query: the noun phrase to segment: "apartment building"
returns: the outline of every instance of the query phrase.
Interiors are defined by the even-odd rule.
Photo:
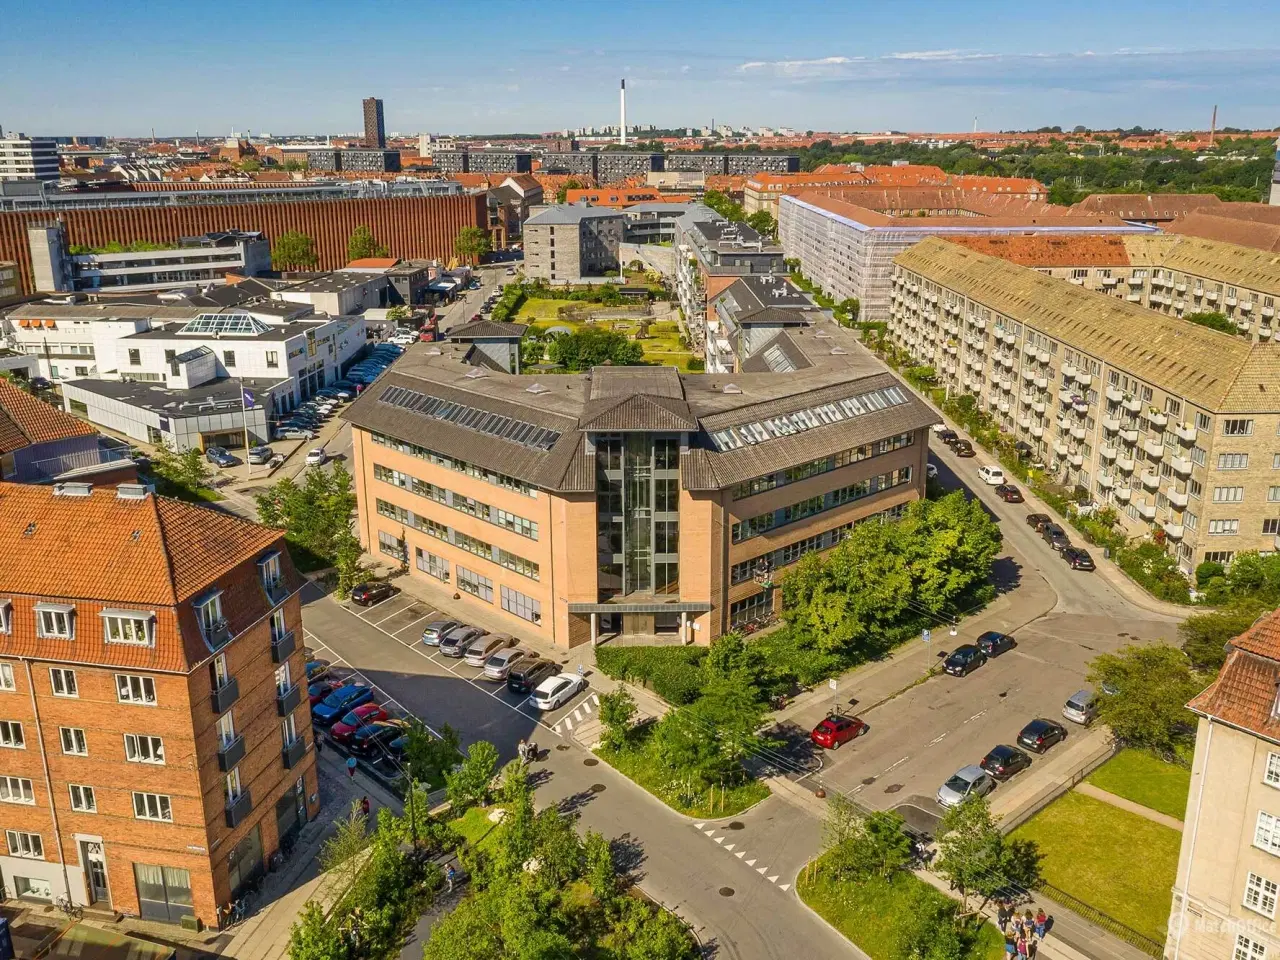
[[[11,896],[47,904],[65,895],[78,904],[164,922],[218,926],[220,909],[266,868],[269,856],[318,811],[318,789],[307,700],[298,591],[302,582],[285,550],[283,534],[223,513],[152,495],[139,485],[97,490],[86,483],[37,486],[0,483],[0,530],[8,560],[0,571],[0,807],[4,811],[0,881]]]
[[[682,374],[673,367],[601,367],[576,375],[513,375],[466,363],[472,345],[446,342],[426,351],[411,352],[342,414],[353,426],[353,467],[359,504],[359,534],[367,549],[408,564],[411,575],[446,584],[468,605],[497,612],[515,634],[565,649],[611,636],[674,635],[683,642],[707,643],[726,630],[766,615],[780,602],[773,576],[809,551],[830,549],[858,522],[895,517],[923,493],[927,430],[937,417],[843,329],[830,322],[788,334],[793,363],[786,373]]]
[[[459,173],[503,173],[520,174],[532,172],[532,152],[501,150],[471,150],[465,149],[435,150],[432,154],[432,165],[434,169],[448,174]]]
[[[61,175],[56,141],[52,138],[42,137],[29,137],[19,134],[13,137],[0,137],[0,182],[15,181],[55,181]]]
[[[620,270],[619,249],[623,238],[625,218],[620,210],[566,204],[550,207],[530,217],[523,226],[525,260],[524,270],[527,277],[560,282],[574,282],[581,277],[601,275]]]
[[[779,239],[787,257],[800,260],[802,273],[837,301],[856,297],[861,303],[861,317],[870,320],[886,320],[889,314],[890,280],[895,256],[927,237],[965,235],[1018,235],[1131,234],[1154,232],[1154,228],[1131,224],[1111,215],[1074,215],[1064,208],[1011,196],[997,197],[951,188],[920,188],[892,190],[873,188],[831,188],[830,194],[813,190],[794,196],[784,194],[778,202]]]
[[[369,97],[362,101],[363,124],[364,128],[362,143],[363,147],[379,150],[385,149],[386,143],[383,102],[380,98]]]
[[[744,190],[743,208],[745,213],[750,214],[763,210],[777,219],[780,196],[798,194],[819,186],[831,187],[865,185],[872,183],[865,174],[855,171],[844,172],[812,173],[758,173],[748,178]]]
[[[36,291],[45,292],[101,291],[110,293],[166,290],[184,287],[194,289],[225,283],[227,273],[252,277],[271,270],[270,243],[260,232],[224,231],[183,238],[171,248],[110,252],[110,248],[88,252],[72,252],[63,226],[59,224],[30,225],[27,230]]]
[[[401,168],[401,159],[399,151],[367,146],[347,148],[319,148],[308,150],[306,155],[309,170],[321,172],[353,172],[376,173],[399,172]]]
[[[4,261],[0,263],[0,299],[16,296],[19,292],[19,282],[16,262]]]
[[[651,172],[664,170],[664,156],[660,153],[635,153],[615,151],[603,151],[595,154],[596,180],[601,184],[610,184],[631,177],[645,178]]]
[[[776,174],[799,173],[800,159],[797,155],[764,154],[670,153],[665,155],[663,169],[673,171],[687,171],[698,172],[708,175],[750,175],[767,172]]]
[[[1280,264],[1273,253],[1197,237],[1159,234],[1138,236],[1014,237],[958,237],[953,241],[976,251],[1003,258],[1071,282],[1176,317],[1205,312],[1222,313],[1241,335],[1258,340],[1272,340],[1276,330],[1276,303],[1280,296]]]
[[[809,297],[793,286],[785,276],[751,275],[737,278],[713,299],[707,314],[705,340],[705,368],[708,373],[731,373],[737,370],[787,372],[795,367],[791,338],[780,335],[798,328],[813,326],[829,318]]]
[[[1129,535],[1148,535],[1167,545],[1185,573],[1207,559],[1229,564],[1239,552],[1280,550],[1280,346],[1215,331],[1070,282],[932,237],[896,257],[889,327],[891,339],[923,364],[932,365],[949,392],[968,394],[1063,485],[1084,489],[1100,503],[1114,507]]]
[[[1187,705],[1198,718],[1190,787],[1164,955],[1171,960],[1263,960],[1280,950],[1280,938],[1275,921],[1280,888],[1280,701],[1280,614],[1272,613],[1229,644],[1226,662],[1213,684]]]

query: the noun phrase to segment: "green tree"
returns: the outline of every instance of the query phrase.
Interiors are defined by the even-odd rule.
[[[454,246],[455,255],[460,259],[474,264],[492,250],[491,238],[488,232],[477,226],[463,227],[455,239]]]
[[[337,924],[329,921],[318,903],[314,901],[306,901],[301,913],[290,929],[289,950],[290,960],[346,960],[346,949]]]
[[[634,698],[625,686],[620,686],[615,691],[599,694],[599,716],[603,729],[601,742],[608,749],[616,751],[624,749],[629,743],[632,732],[632,725],[637,709]]]
[[[706,190],[703,196],[703,203],[729,221],[742,222],[746,220],[745,214],[741,205],[722,192],[714,190]]]
[[[1108,691],[1098,701],[1098,719],[1109,726],[1114,736],[1122,742],[1151,749],[1168,755],[1190,738],[1194,729],[1194,718],[1185,705],[1205,686],[1193,672],[1187,655],[1177,648],[1164,644],[1128,646],[1116,653],[1098,655],[1091,664],[1087,680],[1097,689]]]
[[[482,803],[486,800],[497,767],[498,755],[495,747],[487,741],[477,741],[470,746],[457,769],[445,774],[447,800],[460,811]]]
[[[937,893],[931,888],[921,885],[914,888],[908,902],[897,915],[902,919],[895,929],[893,957],[897,960],[962,960],[968,954],[968,947],[957,923],[957,906],[954,901]]]
[[[556,193],[556,202],[562,204],[567,201],[567,192],[570,190],[585,189],[587,185],[583,183],[575,177],[569,177],[561,184]]]
[[[271,252],[273,269],[279,271],[315,269],[319,261],[312,238],[298,231],[290,230],[282,234],[276,239]]]
[[[746,224],[763,236],[771,238],[776,236],[777,223],[774,217],[766,210],[759,210],[746,217]]]
[[[459,735],[448,723],[442,726],[439,737],[435,736],[422,721],[416,718],[410,718],[404,753],[405,763],[412,771],[415,778],[425,781],[437,781],[462,758]]]
[[[989,898],[1005,884],[1000,870],[1004,859],[1003,838],[984,797],[972,795],[946,811],[937,830],[939,855],[933,868],[960,891],[964,907],[968,908],[969,896],[976,894]]]
[[[1064,177],[1056,180],[1051,184],[1047,195],[1049,203],[1057,205],[1070,206],[1082,199],[1085,194],[1076,190],[1068,178]]]
[[[376,257],[388,257],[388,252],[386,247],[378,243],[369,227],[365,225],[358,225],[349,237],[347,248],[347,258],[349,262],[360,259]]]
[[[368,845],[368,818],[363,814],[359,803],[353,802],[346,817],[338,821],[333,834],[324,844],[320,856],[322,869],[326,872],[334,872],[342,877],[344,890],[354,888],[364,865],[364,852]]]
[[[643,347],[620,333],[593,324],[554,338],[547,347],[547,358],[550,362],[560,364],[569,372],[581,372],[608,362],[616,366],[640,365],[643,360]]]
[[[409,320],[412,316],[412,311],[408,306],[402,305],[397,305],[390,308],[387,313],[387,320],[398,323],[405,320]]]
[[[180,454],[176,454],[166,448],[158,448],[151,460],[151,472],[174,486],[176,495],[185,499],[194,500],[198,489],[207,485],[213,473],[202,451],[196,448],[192,448]]]
[[[1183,319],[1192,323],[1206,327],[1220,332],[1237,335],[1239,332],[1235,324],[1224,313],[1211,311],[1199,311],[1183,314]]]
[[[1250,628],[1260,615],[1266,611],[1267,607],[1247,601],[1243,604],[1191,616],[1179,625],[1179,636],[1182,641],[1181,647],[1196,671],[1218,671],[1226,660],[1226,644]]]
[[[603,904],[609,904],[620,892],[620,887],[609,841],[601,834],[593,830],[588,830],[583,842],[586,878],[597,901]]]
[[[285,530],[286,539],[295,552],[295,561],[305,570],[338,565],[340,578],[345,568],[348,578],[359,576],[359,545],[351,531],[356,502],[351,475],[339,462],[331,471],[307,470],[301,485],[291,478],[284,478],[255,497],[261,523]]]

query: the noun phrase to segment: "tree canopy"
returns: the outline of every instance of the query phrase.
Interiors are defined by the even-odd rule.
[[[1217,331],[1235,335],[1239,334],[1237,326],[1224,313],[1211,311],[1201,311],[1184,314],[1183,319],[1192,323],[1210,328]]]
[[[255,497],[261,522],[267,525],[284,529],[295,562],[303,571],[334,565],[344,553],[349,555],[353,544],[357,563],[360,555],[359,544],[350,530],[356,504],[351,475],[339,462],[331,470],[308,470],[300,485],[293,478],[284,478]]]
[[[570,333],[552,338],[546,349],[546,358],[553,363],[559,363],[571,372],[579,372],[608,362],[616,366],[638,365],[643,362],[644,351],[640,344],[630,340],[623,334],[598,326],[588,325]]]
[[[1169,754],[1191,737],[1194,729],[1194,717],[1185,706],[1206,684],[1193,671],[1187,655],[1176,648],[1163,643],[1144,646],[1128,646],[1113,654],[1100,654],[1091,664],[1087,680],[1103,693],[1098,700],[1098,719],[1109,726],[1119,741]]]
[[[273,245],[271,253],[273,269],[278,271],[315,269],[319,262],[312,238],[298,231],[290,230],[280,235]]]
[[[378,242],[367,225],[358,225],[348,239],[347,254],[348,261],[374,257],[388,257],[388,249]]]
[[[458,258],[474,263],[490,252],[492,248],[491,238],[488,232],[477,226],[467,226],[460,230],[454,242],[454,252]]]

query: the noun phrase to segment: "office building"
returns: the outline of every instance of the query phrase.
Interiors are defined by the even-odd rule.
[[[43,292],[78,292],[82,291],[133,292],[183,288],[198,289],[225,283],[226,275],[254,276],[271,270],[270,244],[260,232],[227,231],[180,239],[174,248],[111,252],[105,250],[83,253],[71,253],[64,227],[58,224],[28,226],[28,236],[36,290]]]
[[[920,364],[931,365],[950,394],[967,393],[1063,487],[1081,489],[1102,505],[1114,508],[1126,534],[1149,535],[1166,544],[1186,574],[1206,559],[1228,564],[1242,551],[1276,551],[1280,532],[1280,458],[1274,441],[1280,430],[1280,346],[1215,331],[1055,277],[936,238],[927,238],[895,258],[888,334]]]
[[[875,188],[832,188],[829,193],[813,190],[796,196],[784,195],[779,199],[778,234],[787,257],[799,260],[802,273],[838,302],[851,297],[860,301],[863,320],[886,320],[889,310],[889,283],[895,256],[926,237],[962,234],[983,235],[1040,234],[1064,236],[1082,233],[1132,233],[1155,232],[1153,227],[1130,224],[1112,215],[1075,215],[1064,208],[1014,197],[989,197],[952,188],[921,188],[898,190]]]
[[[794,334],[794,369],[786,373],[682,374],[673,367],[597,367],[584,375],[511,375],[465,362],[473,345],[449,343],[407,355],[342,414],[351,422],[360,537],[366,548],[461,596],[460,604],[494,612],[519,637],[535,638],[562,650],[614,636],[673,635],[678,641],[708,644],[721,633],[774,612],[778,603],[775,575],[809,551],[830,549],[858,522],[896,517],[922,493],[928,430],[937,417],[844,330],[828,320],[824,327]]]
[[[60,175],[56,142],[52,138],[30,137],[19,134],[13,137],[0,137],[0,182],[25,181],[56,181]]]
[[[1198,718],[1190,785],[1164,955],[1189,960],[1219,960],[1223,958],[1265,958],[1280,949],[1274,921],[1280,889],[1280,712],[1277,708],[1277,691],[1280,687],[1280,614],[1270,613],[1228,644],[1226,661],[1213,684],[1187,705]]]
[[[362,145],[370,150],[384,151],[386,144],[383,107],[383,100],[376,98],[365,98],[362,103],[364,131]]]
[[[548,208],[530,217],[524,224],[524,273],[529,278],[564,283],[576,282],[581,277],[598,276],[619,270],[619,248],[623,239],[625,218],[620,210],[564,204]]]
[[[283,534],[220,512],[152,495],[136,484],[106,490],[68,482],[54,486],[0,484],[0,528],[9,560],[0,571],[0,735],[3,739],[4,841],[0,878],[10,895],[51,904],[61,896],[81,905],[162,922],[219,925],[219,912],[265,871],[270,857],[318,811],[318,792],[307,698],[298,593],[302,583],[285,548]]]

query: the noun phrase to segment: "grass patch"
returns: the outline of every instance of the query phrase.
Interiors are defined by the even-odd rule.
[[[769,796],[771,791],[763,782],[751,779],[735,786],[730,786],[722,793],[720,788],[716,787],[713,810],[710,790],[695,797],[686,796],[682,787],[667,766],[646,751],[642,742],[620,751],[599,747],[597,754],[618,771],[678,812],[695,818],[706,819],[732,816],[740,813]]]
[[[1180,820],[1184,818],[1190,783],[1190,771],[1188,767],[1167,762],[1146,751],[1126,747],[1087,778],[1087,782],[1103,790]]]
[[[807,880],[803,870],[795,888],[806,904],[874,960],[895,960],[900,954],[898,947],[898,930],[924,899],[949,900],[946,896],[910,873],[899,872],[889,881],[874,879],[856,883],[837,879],[822,869],[822,859],[813,880]],[[1003,939],[997,928],[988,923],[969,927],[964,960],[1001,960],[1004,955]]]
[[[646,339],[636,341],[643,347],[645,363],[673,365],[687,372],[694,357],[693,353],[681,343],[679,323],[673,319],[651,321]],[[524,303],[512,321],[531,325],[527,335],[542,335],[555,326],[574,332],[588,325],[584,321],[559,318],[560,308],[570,307],[577,308],[585,306],[601,310],[612,309],[598,302],[585,303],[572,301],[531,298]],[[633,336],[638,328],[640,317],[597,320],[590,325]]]
[[[467,844],[477,849],[484,849],[486,842],[490,842],[498,825],[490,821],[488,817],[494,807],[474,807],[469,809],[461,816],[450,821],[449,825]]]
[[[196,504],[218,502],[224,499],[215,489],[207,487],[199,487],[193,488],[176,483],[158,474],[151,474],[146,476],[149,482],[153,483],[158,495],[170,497]]]
[[[1043,854],[1042,873],[1046,881],[1155,941],[1163,942],[1171,904],[1169,891],[1175,880],[1181,842],[1181,833],[1079,793],[1069,792],[1012,833],[1011,838],[1035,840]]]

